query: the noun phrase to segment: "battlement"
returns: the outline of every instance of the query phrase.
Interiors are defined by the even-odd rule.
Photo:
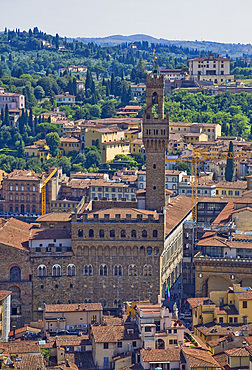
[[[136,210],[134,210],[130,213],[124,213],[126,212],[121,213],[109,212],[111,210],[104,210],[101,215],[98,213],[85,213],[78,218],[76,214],[72,218],[72,222],[89,223],[116,223],[114,224],[123,223],[128,223],[137,224],[141,223],[146,224],[150,223],[163,224],[164,222],[164,214],[137,214]],[[105,212],[108,211],[108,213]]]
[[[164,88],[164,75],[161,75],[157,73],[153,72],[146,75],[146,85],[149,87],[157,87],[159,84],[161,88]],[[153,86],[152,85],[153,83]]]

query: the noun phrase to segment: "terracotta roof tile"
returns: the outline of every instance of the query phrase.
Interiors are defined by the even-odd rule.
[[[35,228],[31,230],[31,234],[30,239],[34,240],[38,240],[57,239],[71,239],[71,230],[69,229],[46,228],[43,228],[39,229]]]
[[[21,356],[21,361],[19,362],[16,361],[15,364],[17,370],[38,370],[38,369],[42,370],[46,370],[45,363],[44,365],[44,360],[42,356],[42,354],[27,354]]]
[[[72,213],[62,212],[54,212],[39,216],[36,220],[38,222],[54,222],[59,221],[66,222],[71,221]]]
[[[202,349],[196,348],[186,347],[182,347],[182,351],[184,355],[187,359],[189,363],[190,368],[195,368],[199,367],[208,368],[219,368],[220,366],[218,362],[214,359],[208,351]]]
[[[93,326],[92,329],[93,336],[96,343],[105,343],[103,342],[115,343],[119,341],[128,340],[135,340],[140,339],[137,327],[132,325],[133,326],[129,327],[135,331],[133,333],[129,333],[125,327],[124,325],[110,324],[105,325]]]
[[[249,356],[249,352],[245,349],[247,348],[241,347],[243,348],[238,347],[240,348],[234,348],[226,350],[225,349],[225,354],[226,354],[231,357],[247,357]]]
[[[166,207],[166,234],[170,233],[173,228],[185,217],[190,213],[192,207],[191,205],[191,201],[190,197],[183,196],[179,195],[179,196],[173,198],[172,197],[170,202]]]
[[[15,330],[15,334],[19,334],[23,333],[25,334],[26,332],[39,333],[41,332],[41,329],[35,328],[29,326],[25,326],[20,328],[19,328]],[[9,336],[13,336],[13,331],[10,331],[9,334]]]
[[[2,348],[11,354],[36,354],[40,353],[40,347],[38,343],[37,342],[29,341],[15,341],[17,342],[0,343],[0,348]]]
[[[13,292],[9,291],[0,290],[0,300],[2,300],[12,293]]]
[[[235,292],[235,294],[238,300],[252,300],[252,291],[245,292],[245,291],[243,292]]]
[[[181,350],[178,348],[174,349],[153,349],[151,350],[141,349],[141,356],[143,360],[143,362],[160,362],[164,361],[175,362],[179,362],[180,360],[181,355]]]
[[[191,308],[195,308],[201,306],[205,304],[213,305],[214,303],[207,297],[203,297],[205,298],[188,298],[187,301],[191,307]]]
[[[32,225],[19,220],[14,218],[10,218],[0,229],[0,242],[3,244],[26,251],[28,251],[28,242]]]
[[[64,312],[89,311],[102,311],[102,307],[101,303],[81,303],[77,304],[57,304],[45,305],[45,312],[48,313]]]

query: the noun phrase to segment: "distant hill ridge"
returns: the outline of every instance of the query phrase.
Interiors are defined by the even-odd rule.
[[[198,49],[203,51],[210,50],[215,53],[218,53],[224,55],[228,54],[233,57],[240,57],[244,55],[242,54],[252,55],[252,44],[245,44],[225,43],[210,41],[202,41],[194,40],[196,41],[182,40],[171,40],[160,38],[159,39],[148,35],[142,34],[135,34],[127,36],[119,35],[114,35],[103,37],[90,37],[92,38],[84,37],[70,38],[67,40],[77,40],[86,43],[92,42],[97,44],[101,46],[114,46],[126,42],[131,43],[139,41],[147,41],[150,43],[157,43],[167,45],[175,45],[179,47],[188,48]]]

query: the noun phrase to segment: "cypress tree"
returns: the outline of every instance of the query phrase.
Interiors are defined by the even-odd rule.
[[[106,96],[109,96],[110,94],[110,84],[108,79],[106,87]]]
[[[132,92],[131,85],[129,85],[128,92],[128,102],[129,104],[130,100],[134,99],[133,98]]]
[[[226,181],[231,182],[233,181],[234,167],[234,158],[233,143],[231,140],[229,146],[227,162],[225,170],[225,177]]]
[[[92,76],[90,71],[88,69],[87,71],[85,85],[85,94],[86,94],[88,89],[91,89],[92,85]]]
[[[35,116],[34,121],[34,125],[35,133],[37,133],[37,128],[38,120],[37,116]]]
[[[4,122],[4,110],[2,107],[1,112],[1,119],[3,125]]]
[[[4,123],[7,127],[9,124],[9,111],[8,104],[6,104],[5,109],[5,113],[4,117],[5,115],[4,119]]]
[[[111,79],[110,93],[113,95],[115,94],[115,78],[114,73],[112,73],[111,78]]]

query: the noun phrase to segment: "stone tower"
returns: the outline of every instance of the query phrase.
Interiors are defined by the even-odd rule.
[[[157,64],[155,59],[154,69],[152,73],[147,75],[146,88],[146,103],[147,107],[143,119],[143,141],[146,152],[146,209],[161,212],[165,204],[165,162],[166,150],[168,146],[169,134],[169,115],[164,116],[164,76],[159,74]],[[156,116],[153,111],[153,106],[158,103],[158,115]]]

